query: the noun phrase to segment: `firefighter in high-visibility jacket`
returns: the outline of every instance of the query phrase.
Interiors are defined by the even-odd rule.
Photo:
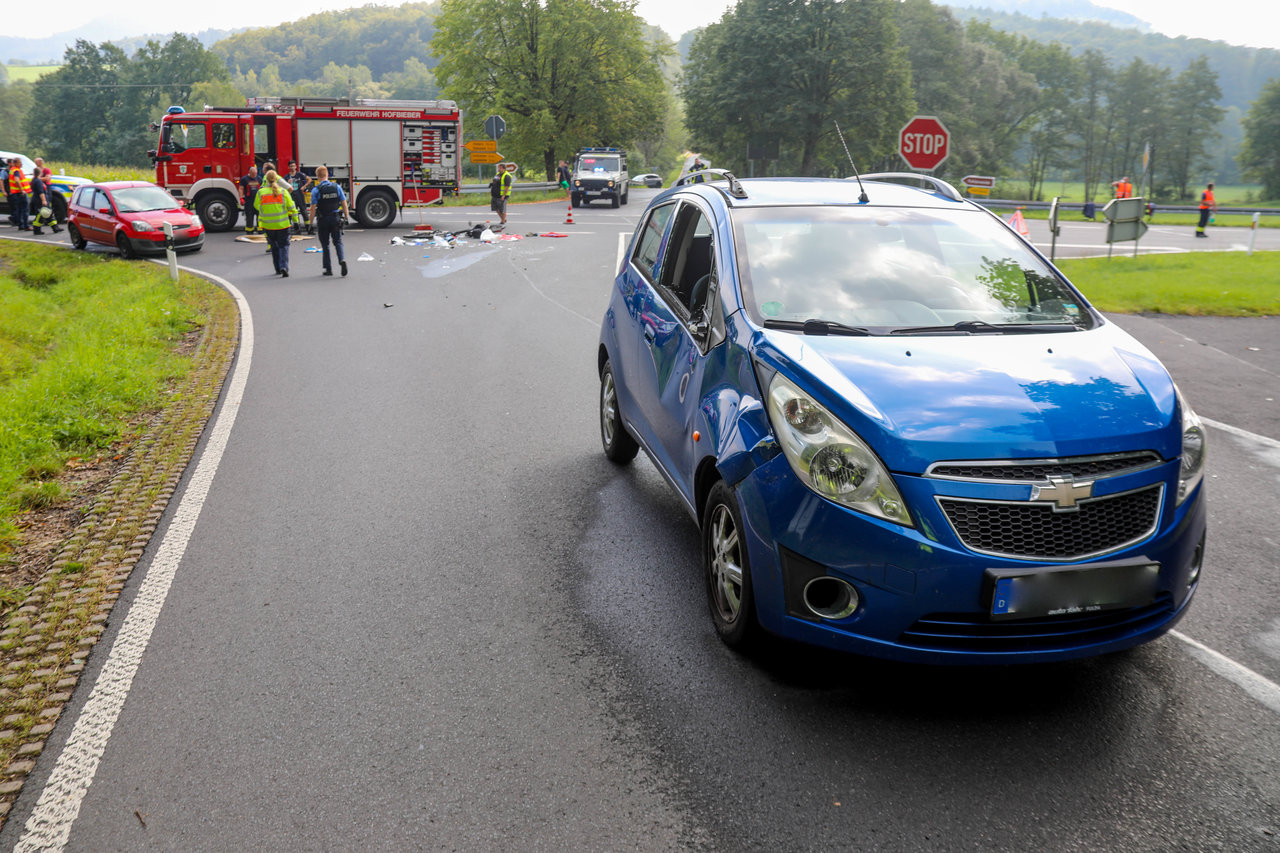
[[[22,231],[32,231],[30,222],[29,211],[30,180],[23,169],[20,161],[15,157],[9,169],[9,200],[11,208],[12,217],[17,228]]]
[[[291,196],[291,189],[279,176],[275,170],[268,170],[263,183],[253,199],[253,204],[258,215],[258,224],[266,235],[276,273],[283,277],[289,277],[289,249],[291,228],[300,218],[298,209]]]

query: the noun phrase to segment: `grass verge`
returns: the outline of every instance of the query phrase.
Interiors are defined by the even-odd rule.
[[[187,371],[191,363],[173,352],[182,337],[203,324],[202,311],[188,285],[172,285],[165,271],[153,265],[124,263],[112,258],[7,241],[0,244],[0,580],[18,534],[17,519],[24,511],[57,502],[62,490],[56,483],[69,464],[103,453],[126,434],[140,414],[159,405],[166,385]]]
[[[2,489],[9,527],[3,623],[0,633],[0,824],[6,817],[63,709],[124,585],[155,531],[216,402],[235,348],[238,313],[228,294],[202,280],[184,274],[174,285],[163,267],[83,255],[59,249],[0,241],[0,341],[6,345],[8,372],[0,384],[0,440],[34,448],[33,465],[10,464],[12,486]],[[59,436],[68,411],[71,423],[92,423],[81,439],[66,445]],[[33,488],[52,493],[47,504],[33,501],[22,511],[13,495]],[[23,406],[12,407],[4,395],[43,384],[47,393],[22,396]],[[31,334],[9,320],[13,305],[23,309]],[[32,313],[37,308],[53,315],[46,321]]]
[[[1251,255],[1241,252],[1197,252],[1193,253],[1085,259],[1060,259],[1056,264],[1085,294],[1096,307],[1106,312],[1230,316],[1280,316],[1280,252],[1256,252]]]

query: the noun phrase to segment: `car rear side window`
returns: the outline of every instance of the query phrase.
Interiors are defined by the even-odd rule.
[[[643,223],[633,256],[633,263],[639,268],[651,282],[654,277],[654,270],[661,252],[668,223],[675,208],[675,204],[666,204],[651,211],[648,217]]]

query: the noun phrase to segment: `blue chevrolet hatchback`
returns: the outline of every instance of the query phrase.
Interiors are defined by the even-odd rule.
[[[940,180],[896,173],[851,180],[743,179],[712,169],[717,181],[679,184],[654,198],[636,228],[605,314],[598,353],[600,423],[605,454],[624,465],[643,448],[700,526],[709,615],[723,641],[740,647],[763,631],[809,643],[897,660],[968,664],[1054,661],[1124,649],[1160,637],[1186,612],[1199,580],[1205,542],[1205,431],[1163,366],[1147,349],[1104,317],[1028,241]]]

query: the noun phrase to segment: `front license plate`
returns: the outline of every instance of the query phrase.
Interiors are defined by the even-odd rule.
[[[1043,569],[1033,572],[989,569],[987,573],[991,590],[991,618],[997,620],[1083,615],[1114,609],[1144,606],[1154,601],[1159,570],[1158,563],[1134,562],[1099,566]]]

